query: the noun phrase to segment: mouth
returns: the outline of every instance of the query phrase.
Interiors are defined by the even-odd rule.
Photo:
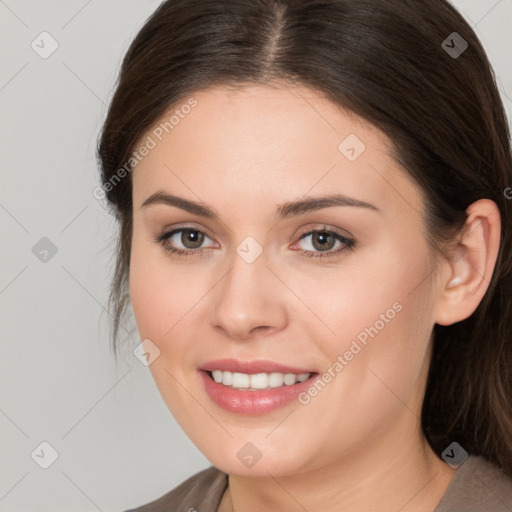
[[[226,388],[238,391],[246,391],[251,392],[272,390],[272,389],[293,387],[313,379],[320,374],[317,372],[291,373],[273,372],[263,372],[251,374],[236,372],[217,370],[201,370],[207,375],[209,379]]]
[[[205,391],[209,398],[222,409],[239,415],[254,416],[270,413],[275,410],[293,404],[311,386],[315,386],[315,382],[320,376],[318,372],[311,372],[291,373],[274,372],[244,373],[218,369],[203,368],[198,370]],[[271,369],[276,369],[274,363]],[[257,367],[261,370],[261,363]]]

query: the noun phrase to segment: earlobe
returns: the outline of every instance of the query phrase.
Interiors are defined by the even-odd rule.
[[[501,229],[499,210],[496,203],[488,199],[481,199],[470,205],[466,211],[468,216],[460,238],[456,254],[448,264],[445,274],[447,277],[440,284],[439,299],[436,305],[435,323],[442,325],[449,325],[468,318],[476,310],[487,290],[493,273],[498,254]]]

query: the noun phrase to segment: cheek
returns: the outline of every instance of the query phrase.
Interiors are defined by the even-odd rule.
[[[163,313],[167,306],[164,302],[171,299],[171,294],[162,294],[162,287],[158,284],[159,269],[153,263],[148,256],[151,256],[135,239],[132,248],[130,265],[129,282],[130,297],[139,332],[141,338],[158,338],[164,330],[166,324]]]
[[[332,273],[329,281],[322,276],[314,282],[300,281],[301,289],[297,294],[305,294],[307,289],[315,289],[316,293],[309,293],[307,304],[314,315],[308,315],[303,324],[309,339],[323,340],[317,344],[322,348],[326,366],[323,370],[335,375],[331,389],[338,397],[332,402],[340,406],[339,414],[343,415],[345,407],[349,404],[351,409],[363,417],[380,410],[384,415],[398,407],[402,407],[400,400],[406,401],[416,388],[425,368],[429,336],[432,329],[432,308],[428,275],[431,270],[430,261],[419,252],[411,252],[411,259],[396,259],[397,250],[390,247],[389,251],[379,251],[379,258],[361,266],[361,271]]]
[[[377,338],[385,338],[385,332],[407,329],[422,321],[428,321],[430,296],[427,289],[429,280],[425,279],[432,270],[430,261],[417,242],[415,250],[408,250],[405,254],[398,241],[391,240],[387,243],[380,244],[377,258],[374,250],[366,250],[347,258],[347,264],[313,273],[306,272],[294,279],[294,291],[308,307],[304,323],[311,326],[311,339],[322,338],[327,341],[323,343],[330,354],[339,353],[339,349],[348,349],[351,340],[358,336],[361,341],[372,339],[370,332],[378,331]],[[405,340],[393,337],[393,343],[399,344]]]
[[[188,373],[191,363],[189,359],[194,355],[188,344],[183,342],[185,338],[183,333],[189,331],[193,327],[186,322],[193,320],[192,306],[200,301],[201,293],[189,272],[175,272],[162,249],[153,247],[148,242],[134,238],[131,255],[129,281],[130,297],[140,339],[150,339],[160,350],[159,356],[149,365],[149,369],[162,397],[173,415],[186,425],[188,418],[186,411],[190,408],[190,400],[179,384],[186,382],[189,377]]]
[[[138,327],[140,336],[161,341],[171,338],[180,322],[189,314],[191,308],[200,301],[205,292],[197,278],[197,272],[192,272],[192,266],[188,269],[182,265],[177,272],[176,265],[165,252],[163,248],[152,242],[140,240],[134,235],[131,256],[129,282],[130,296],[135,317]]]

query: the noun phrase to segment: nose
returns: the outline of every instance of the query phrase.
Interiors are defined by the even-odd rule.
[[[289,292],[280,280],[275,275],[275,270],[270,268],[264,251],[257,259],[251,262],[246,261],[236,253],[231,260],[233,265],[213,291],[214,302],[212,324],[214,328],[222,330],[224,335],[232,339],[243,340],[249,339],[257,332],[263,335],[284,329],[288,320],[286,302]]]

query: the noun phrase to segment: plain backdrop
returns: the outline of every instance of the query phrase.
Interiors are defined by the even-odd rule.
[[[96,139],[108,105],[123,54],[140,27],[160,2],[149,0],[0,0],[1,47],[0,84],[1,193],[0,198],[1,250],[0,297],[1,316],[0,423],[1,435],[0,512],[119,511],[152,501],[210,463],[185,436],[163,402],[148,370],[131,352],[140,342],[134,325],[125,329],[127,353],[116,364],[109,348],[106,306],[113,263],[114,220],[92,194],[100,181],[95,158]],[[453,2],[476,30],[492,62],[509,117],[512,109],[512,0],[458,0]]]

